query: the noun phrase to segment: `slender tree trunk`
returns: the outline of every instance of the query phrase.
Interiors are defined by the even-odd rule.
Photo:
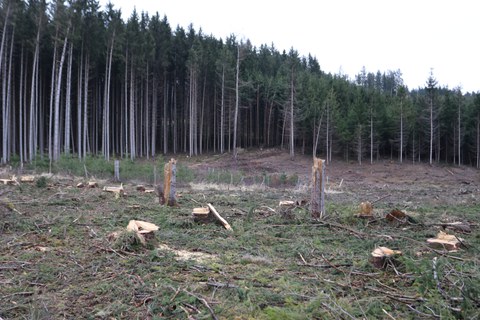
[[[233,129],[233,157],[236,162],[238,154],[237,149],[237,131],[238,123],[239,101],[239,83],[240,61],[240,47],[238,47],[237,50],[236,76],[235,87],[235,105]]]
[[[51,85],[49,105],[49,118],[48,137],[47,141],[48,141],[48,151],[49,159],[52,160],[53,156],[52,142],[52,137],[53,129],[52,131],[53,114],[53,110],[55,95],[55,88],[56,80],[55,82],[56,75],[57,61],[56,63],[57,47],[57,41],[55,40],[52,66],[51,81]],[[57,31],[57,36],[58,34],[58,29]]]
[[[29,129],[29,136],[28,140],[29,140],[28,144],[29,148],[29,157],[28,155],[29,163],[33,161],[35,153],[34,142],[36,122],[35,111],[37,106],[36,102],[37,96],[37,89],[36,91],[37,86],[36,82],[38,71],[38,66],[40,38],[40,27],[39,25],[37,32],[35,47],[35,51],[33,59],[31,85],[30,94]]]
[[[476,161],[476,166],[478,170],[480,167],[480,111],[477,115],[477,127],[476,125],[477,133],[476,154],[477,154]]]
[[[81,161],[82,157],[82,104],[82,89],[83,77],[82,79],[83,71],[83,58],[84,60],[83,43],[82,45],[80,61],[80,64],[78,68],[77,94],[77,149],[78,157]]]
[[[83,144],[83,151],[82,149],[83,158],[85,159],[87,152],[88,130],[88,94],[89,72],[89,55],[88,52],[85,58],[84,73],[84,85],[83,90],[84,88],[83,99],[84,110],[83,113],[83,136],[82,140]]]
[[[113,55],[114,44],[115,38],[115,30],[112,36],[112,38],[109,49],[109,53],[107,59],[105,77],[106,79],[104,95],[104,102],[103,125],[103,151],[105,160],[109,161],[110,157],[110,99],[111,77],[111,70]]]
[[[429,156],[429,160],[430,166],[433,162],[433,140],[434,134],[433,136],[434,130],[433,132],[434,127],[433,126],[433,99],[434,98],[430,97],[430,137]]]
[[[151,132],[151,156],[155,158],[156,150],[156,141],[157,119],[157,86],[156,79],[155,75],[153,75],[152,84],[152,110],[151,127],[152,125]]]
[[[400,104],[400,153],[399,157],[400,159],[400,163],[403,163],[403,101],[401,101]]]
[[[359,124],[357,130],[357,160],[360,165],[362,164],[362,126],[363,125]]]
[[[167,155],[168,151],[168,117],[167,111],[168,101],[168,87],[167,82],[166,75],[164,75],[164,90],[163,111],[163,154]]]
[[[70,154],[70,147],[71,125],[71,95],[72,75],[73,53],[73,42],[69,48],[69,57],[67,69],[67,86],[65,106],[65,121],[64,144],[64,151],[66,154]]]
[[[225,151],[225,147],[224,143],[225,137],[225,120],[224,122],[225,114],[225,65],[223,65],[222,67],[222,71],[221,92],[221,101],[220,122],[220,152],[222,155]]]
[[[130,158],[133,162],[136,156],[136,148],[135,121],[135,93],[134,91],[135,87],[134,82],[134,78],[133,61],[130,66],[130,115],[129,113],[130,119]]]
[[[56,161],[59,159],[60,155],[60,108],[61,86],[62,82],[63,66],[65,59],[69,29],[68,27],[64,42],[60,62],[58,68],[58,73],[56,77],[55,105],[54,125],[53,148],[53,160]]]
[[[294,134],[294,95],[295,91],[294,84],[294,69],[292,65],[291,74],[291,89],[290,96],[291,94],[290,105],[290,159],[293,160],[295,155]]]
[[[458,166],[462,165],[461,164],[461,100],[458,104],[458,147]],[[459,101],[460,99],[461,97],[461,93],[459,93]]]
[[[20,165],[23,169],[24,157],[24,148],[25,144],[24,137],[24,133],[23,131],[25,127],[24,119],[25,105],[25,99],[24,95],[26,84],[26,76],[24,80],[24,47],[23,42],[21,47],[20,68],[20,75],[19,98],[19,147],[20,145],[19,151]]]
[[[5,63],[5,70],[8,64],[8,75],[6,70],[4,72],[3,87],[4,85],[3,104],[2,102],[3,108],[3,139],[2,138],[3,145],[3,150],[2,163],[5,164],[10,161],[10,142],[13,130],[11,128],[11,97],[12,85],[11,85],[13,81],[12,76],[12,62],[14,42],[14,31],[13,29],[11,38],[10,51],[8,62]],[[5,90],[5,85],[7,86]],[[1,63],[0,66],[1,69]]]
[[[9,21],[8,21],[10,10],[10,5],[8,5],[6,11],[5,19],[4,24],[2,35],[1,43],[0,48],[0,76],[2,72],[2,71],[3,55],[4,49],[6,45],[5,46],[7,32],[7,28]]]
[[[373,106],[371,106],[370,109],[370,163],[373,164],[373,153],[374,145],[373,128]]]

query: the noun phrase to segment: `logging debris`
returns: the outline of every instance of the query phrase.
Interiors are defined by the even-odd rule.
[[[442,231],[441,231],[437,234],[437,238],[431,238],[427,239],[427,241],[430,245],[432,247],[439,247],[449,251],[454,251],[458,250],[463,243],[464,240],[454,235],[448,234]]]
[[[374,266],[381,269],[385,268],[387,265],[391,264],[395,265],[397,263],[394,258],[394,257],[398,255],[402,255],[402,252],[398,250],[393,250],[387,247],[380,246],[382,247],[377,247],[373,252],[372,250],[371,257],[372,255],[371,261]]]

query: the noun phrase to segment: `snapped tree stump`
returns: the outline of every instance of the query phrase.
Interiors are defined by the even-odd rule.
[[[163,198],[163,203],[169,206],[177,206],[176,197],[176,160],[172,158],[169,162],[165,164],[164,169],[164,175]]]
[[[325,213],[324,205],[325,173],[325,160],[314,157],[314,162],[312,168],[312,178],[311,201],[311,213],[312,217],[316,219],[320,219],[324,217]]]

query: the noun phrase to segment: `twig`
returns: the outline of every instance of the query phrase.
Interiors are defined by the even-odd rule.
[[[389,194],[387,195],[382,197],[378,199],[371,202],[372,205],[375,203],[380,201],[386,198],[392,196]]]
[[[395,318],[384,309],[382,307],[382,311],[391,319],[396,320]]]
[[[225,283],[218,282],[211,280],[210,280],[206,283],[208,286],[212,286],[216,288],[238,288],[238,286],[234,285],[235,284]]]
[[[188,291],[184,289],[182,291],[187,294],[195,298],[201,302],[209,311],[211,315],[214,320],[218,320],[218,319],[213,310],[205,299],[196,295],[195,294]]]
[[[0,299],[4,299],[10,297],[18,295],[31,295],[35,293],[31,291],[26,291],[24,292],[18,292],[10,294],[5,295],[1,297],[0,298]]]

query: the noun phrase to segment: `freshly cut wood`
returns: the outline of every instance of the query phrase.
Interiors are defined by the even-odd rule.
[[[230,231],[234,231],[233,230],[227,221],[222,217],[221,216],[213,206],[209,202],[207,205],[213,214],[216,218],[216,219],[220,221],[225,228]]]
[[[212,215],[210,215],[210,208],[208,207],[201,207],[197,208],[194,208],[192,211],[192,215],[195,222],[205,222],[211,219],[212,217]]]
[[[163,197],[163,201],[161,200],[159,201],[163,204],[167,204],[169,206],[177,206],[176,197],[176,160],[172,158],[169,162],[165,164],[164,169],[164,179],[163,194],[162,192]]]
[[[98,183],[95,181],[89,181],[88,183],[88,187],[91,188],[96,188],[98,187]]]
[[[79,188],[84,188],[85,186],[85,184],[81,182],[77,184],[76,187]]]
[[[367,201],[365,202],[361,202],[360,207],[360,211],[359,216],[362,217],[372,217],[373,215],[373,207],[371,203]]]
[[[34,182],[35,178],[33,175],[24,175],[26,176],[21,176],[20,181],[23,182]]]
[[[127,226],[127,231],[131,231],[140,233],[142,234],[160,230],[158,226],[152,223],[138,220],[130,220],[128,225]]]
[[[108,192],[116,193],[118,195],[122,195],[124,194],[124,190],[123,185],[122,183],[120,187],[106,186],[102,189],[105,191]]]
[[[155,190],[153,189],[145,189],[145,191],[143,192],[148,193],[155,193]]]
[[[128,225],[126,229],[130,232],[134,232],[139,240],[143,245],[146,245],[147,240],[146,236],[151,233],[158,230],[160,228],[159,227],[152,223],[147,222],[138,220],[130,220]]]
[[[311,209],[310,207],[312,217],[316,219],[322,219],[325,214],[324,198],[325,190],[325,160],[314,157],[314,163],[312,167],[312,178],[311,201]]]
[[[389,248],[385,247],[378,247],[371,253],[372,259],[372,263],[375,267],[380,268],[384,268],[387,264],[387,262],[391,260],[394,256],[403,254],[402,253],[402,252],[398,250],[393,250]]]
[[[436,247],[440,247],[445,249],[449,251],[458,250],[462,244],[463,243],[463,239],[458,237],[457,236],[448,234],[442,231],[441,231],[437,234],[437,238],[433,238],[427,239],[427,241],[431,246]]]
[[[9,184],[13,184],[11,185],[19,184],[17,179],[15,175],[14,175],[9,179],[0,179],[0,182],[4,182],[2,183],[6,185]]]
[[[293,201],[286,200],[284,201],[280,201],[279,203],[279,207],[293,207],[295,206],[295,202]]]

